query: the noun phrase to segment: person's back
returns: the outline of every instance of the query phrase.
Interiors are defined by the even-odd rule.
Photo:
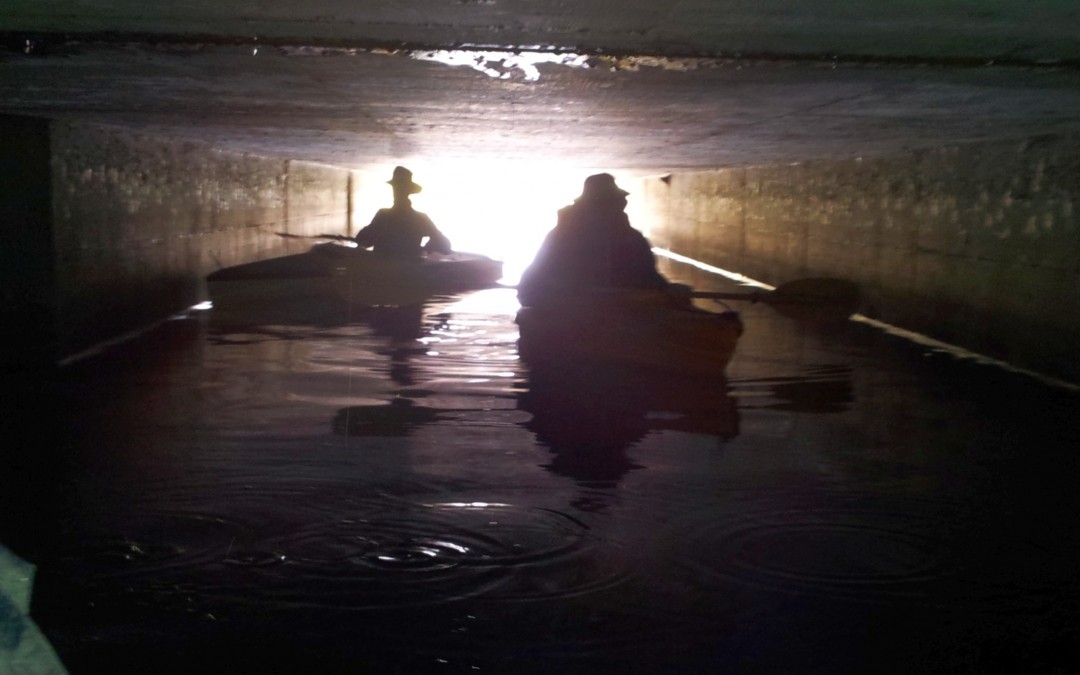
[[[582,195],[575,203],[560,210],[556,227],[546,237],[533,262],[523,275],[518,287],[518,296],[523,305],[533,305],[566,293],[580,292],[584,288],[606,287],[625,288],[667,288],[669,283],[656,269],[655,258],[645,237],[631,226],[624,211],[627,193],[618,188],[610,174],[598,174],[587,179]]]
[[[356,235],[355,240],[360,247],[365,248],[369,246],[379,255],[402,256],[418,256],[424,250],[448,254],[451,250],[448,240],[440,233],[427,215],[414,209],[409,205],[395,207],[380,209],[375,215],[370,224]],[[425,247],[423,238],[429,238]]]
[[[394,189],[394,205],[389,208],[380,209],[369,224],[358,232],[354,239],[361,248],[371,247],[376,254],[398,257],[418,256],[424,251],[448,254],[452,251],[448,238],[440,232],[429,217],[413,208],[409,195],[421,192],[421,187],[412,181],[412,173],[403,167],[397,167],[389,183]],[[427,243],[422,242],[427,237]]]

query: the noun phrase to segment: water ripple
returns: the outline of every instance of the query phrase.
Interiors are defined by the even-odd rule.
[[[799,505],[775,503],[746,510],[728,519],[716,520],[713,511],[695,520],[688,538],[696,544],[682,554],[682,563],[709,586],[721,581],[787,592],[871,602],[900,600],[932,602],[943,581],[956,573],[949,562],[948,545],[938,532],[936,516],[916,500],[905,506],[862,504],[841,501],[834,504]]]
[[[579,596],[616,585],[627,575],[585,523],[553,509],[462,499],[423,504],[376,495],[350,500],[350,509],[315,509],[297,514],[303,522],[261,522],[252,502],[239,502],[237,510],[253,514],[229,519],[196,513],[146,511],[126,524],[129,535],[104,537],[97,533],[69,542],[78,552],[71,562],[92,584],[122,577],[127,588],[180,589],[218,605],[249,601],[254,588],[263,599],[278,605],[354,610],[438,604],[486,593],[508,600]]]

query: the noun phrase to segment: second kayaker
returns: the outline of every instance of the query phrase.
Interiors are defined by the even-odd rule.
[[[656,260],[646,236],[631,226],[625,211],[628,192],[620,188],[611,174],[599,173],[585,179],[582,193],[573,203],[559,210],[557,224],[547,235],[533,261],[523,274],[518,285],[518,298],[524,306],[535,306],[549,300],[556,301],[567,294],[598,287],[663,289],[680,296],[681,284],[671,284],[656,270]]]
[[[354,238],[360,248],[371,247],[376,254],[400,257],[418,257],[426,252],[448,254],[452,251],[450,241],[435,225],[428,215],[413,209],[410,196],[421,191],[421,186],[413,181],[412,171],[400,165],[394,169],[391,180],[387,181],[393,188],[393,207],[378,210],[369,225],[361,229]]]

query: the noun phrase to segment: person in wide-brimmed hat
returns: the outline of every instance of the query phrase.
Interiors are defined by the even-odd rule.
[[[399,166],[394,169],[391,179],[387,182],[393,189],[394,202],[392,207],[378,210],[370,223],[356,234],[355,241],[362,248],[370,247],[377,253],[395,256],[419,256],[422,252],[451,253],[450,240],[438,229],[427,215],[414,209],[409,196],[422,190],[421,186],[413,181],[412,172],[405,167]]]
[[[386,182],[396,189],[400,187],[407,194],[415,194],[422,191],[422,187],[413,181],[411,171],[403,166],[397,166],[394,170],[391,179]]]
[[[625,207],[625,197],[630,193],[618,187],[613,176],[607,172],[592,175],[585,179],[581,196],[575,201],[594,201],[611,199],[613,202],[622,199],[622,206]]]
[[[672,285],[657,271],[655,257],[646,238],[631,226],[624,211],[629,193],[618,186],[610,173],[600,173],[586,177],[581,195],[572,204],[559,210],[557,224],[547,236],[533,261],[524,273],[518,286],[518,296],[523,305],[534,305],[591,287],[645,288],[668,289]]]

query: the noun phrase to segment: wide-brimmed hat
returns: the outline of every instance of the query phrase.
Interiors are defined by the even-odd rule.
[[[403,185],[408,186],[409,193],[413,194],[421,192],[422,188],[420,185],[412,181],[412,172],[403,166],[398,166],[394,169],[392,179],[386,182],[392,186]]]
[[[581,199],[586,200],[614,196],[625,196],[630,193],[618,187],[613,176],[609,172],[592,175],[585,179]]]

